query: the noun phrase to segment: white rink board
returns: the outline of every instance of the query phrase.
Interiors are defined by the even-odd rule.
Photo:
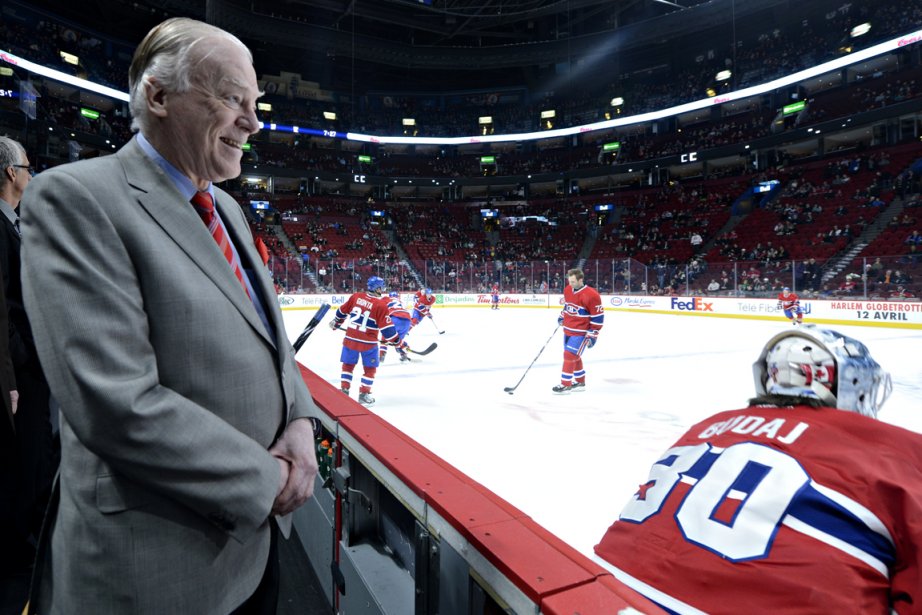
[[[602,295],[602,303],[606,310],[639,311],[667,314],[771,320],[785,320],[776,299],[686,296],[667,297],[648,296]],[[905,328],[922,328],[922,302],[879,300],[867,301],[843,299],[827,300],[804,299],[801,303],[806,322],[822,324],[848,324]],[[500,294],[501,308],[557,308],[563,304],[563,294]],[[283,310],[298,309],[314,309],[325,301],[335,307],[343,304],[350,295],[346,294],[327,295],[279,295],[279,301]],[[490,308],[492,297],[488,294],[448,294],[436,293],[436,308]],[[412,294],[401,294],[401,299],[407,307],[412,307]]]

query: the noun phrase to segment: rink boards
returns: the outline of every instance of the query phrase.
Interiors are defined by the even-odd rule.
[[[602,303],[607,311],[623,311],[692,316],[770,320],[784,319],[783,313],[778,307],[778,299],[732,297],[680,296],[602,295]],[[895,328],[922,329],[922,303],[917,300],[857,300],[841,298],[837,299],[812,299],[800,300],[805,322],[824,324],[879,326]],[[500,308],[531,308],[558,309],[563,303],[563,294],[500,294]],[[329,294],[325,295],[279,295],[279,302],[282,310],[314,309],[325,301],[335,307],[348,300],[349,294]],[[492,297],[488,294],[458,294],[436,293],[435,308],[490,308]],[[405,305],[412,306],[412,294],[400,294]]]

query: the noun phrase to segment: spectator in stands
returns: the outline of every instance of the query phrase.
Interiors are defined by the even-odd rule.
[[[19,218],[20,200],[31,179],[32,171],[28,156],[19,142],[0,136],[0,220],[0,270],[8,322],[9,348],[14,370],[18,400],[18,409],[15,416],[18,488],[15,496],[17,509],[16,542],[12,546],[11,559],[22,565],[31,561],[30,537],[37,536],[55,469],[49,402],[49,388],[41,367],[35,345],[31,323],[24,307],[20,251],[21,244]]]
[[[878,279],[882,276],[883,268],[883,264],[880,257],[877,257],[873,263],[869,267],[869,276]]]
[[[317,470],[310,417],[318,414],[294,359],[274,293],[244,215],[233,198],[213,184],[239,176],[242,144],[259,129],[255,111],[259,90],[250,52],[234,35],[192,19],[174,18],[157,25],[138,46],[130,68],[130,107],[137,135],[116,154],[54,168],[35,178],[23,198],[23,289],[43,367],[62,410],[60,504],[54,512],[47,559],[36,564],[43,577],[34,609],[42,613],[274,613],[278,589],[277,533],[291,529],[290,513],[310,496]]]
[[[911,278],[908,274],[901,270],[895,270],[891,278],[891,283],[899,285],[907,284],[911,282]]]

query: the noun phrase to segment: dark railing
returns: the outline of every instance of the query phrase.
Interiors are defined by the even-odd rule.
[[[922,295],[922,282],[916,281],[922,261],[922,255],[859,257],[836,270],[838,259],[820,260],[742,261],[709,263],[697,261],[681,265],[656,264],[647,266],[631,258],[590,260],[582,264],[587,282],[604,294],[665,295],[758,296],[773,297],[785,286],[808,298],[914,298]],[[409,291],[427,287],[438,293],[486,293],[496,283],[504,294],[530,294],[561,293],[567,279],[567,271],[576,265],[573,261],[553,260],[519,261],[465,261],[431,260],[412,262],[376,259],[331,259],[309,257],[302,259],[273,259],[269,266],[281,291],[292,293],[351,293],[364,288],[366,279],[372,275],[384,278],[390,290]]]

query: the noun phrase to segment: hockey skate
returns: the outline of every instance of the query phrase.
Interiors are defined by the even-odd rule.
[[[359,403],[365,406],[371,406],[375,404],[375,400],[370,393],[360,393],[358,399]]]
[[[574,382],[571,386],[571,391],[574,392],[582,392],[586,390],[586,386],[585,383],[578,382]]]
[[[411,361],[411,359],[405,351],[397,351],[400,356],[400,361],[403,362],[407,362]]]
[[[575,388],[571,385],[567,385],[559,384],[552,387],[552,392],[556,394],[568,394]]]

